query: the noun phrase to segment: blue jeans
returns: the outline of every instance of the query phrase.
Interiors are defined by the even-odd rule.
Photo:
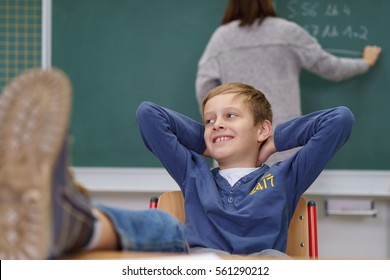
[[[184,226],[178,221],[170,215],[162,211],[155,209],[151,209],[140,211],[136,211],[99,205],[94,205],[110,218],[119,237],[121,249],[125,251],[150,251],[173,252],[187,252],[187,247],[185,237]]]

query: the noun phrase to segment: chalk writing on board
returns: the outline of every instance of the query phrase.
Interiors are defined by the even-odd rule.
[[[364,25],[356,25],[350,24],[350,20],[353,16],[353,10],[351,6],[343,3],[333,4],[326,4],[314,1],[289,0],[287,4],[288,13],[286,18],[300,22],[305,29],[313,36],[317,38],[331,39],[342,38],[367,41],[369,32],[367,27]],[[343,24],[335,24],[333,20],[341,17]],[[328,19],[325,23],[316,20],[317,18]]]
[[[287,2],[287,7],[289,11],[288,18],[292,19],[298,17],[311,17],[313,18],[322,16],[325,17],[342,17],[346,16],[348,17],[352,16],[352,10],[350,6],[346,4],[324,4],[317,2],[312,2],[295,0],[291,0]]]
[[[328,24],[323,25],[313,24],[307,24],[303,26],[309,33],[315,37],[327,38],[331,38],[344,37],[351,39],[360,39],[365,41],[368,40],[368,28],[362,25],[356,27],[349,25],[344,26],[340,27],[336,25]]]
[[[362,55],[362,51],[357,51],[342,49],[327,48],[326,51],[334,54],[343,55],[357,56],[357,57]]]

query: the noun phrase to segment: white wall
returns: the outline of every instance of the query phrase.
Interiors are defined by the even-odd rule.
[[[381,198],[363,197],[356,198],[351,196],[343,197],[343,199],[352,201],[358,199],[366,199],[374,202],[375,208],[377,212],[376,216],[347,214],[345,215],[326,215],[325,206],[326,199],[334,199],[340,197],[330,196],[309,196],[307,198],[315,200],[317,205],[318,244],[319,254],[320,258],[339,259],[390,259],[390,200]]]

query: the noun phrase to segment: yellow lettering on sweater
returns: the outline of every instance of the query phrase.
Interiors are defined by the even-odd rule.
[[[273,175],[268,173],[261,178],[260,179],[261,182],[257,182],[256,186],[254,187],[250,193],[250,195],[251,195],[258,191],[262,191],[268,188],[269,187],[274,187],[274,177]]]

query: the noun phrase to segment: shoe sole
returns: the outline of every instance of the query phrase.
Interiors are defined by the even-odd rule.
[[[14,79],[4,90],[0,98],[0,230],[2,237],[0,241],[0,259],[46,259],[49,255],[52,242],[52,191],[53,172],[57,157],[67,135],[70,110],[71,106],[71,88],[68,79],[61,71],[52,69],[48,70],[35,69],[27,71]]]

